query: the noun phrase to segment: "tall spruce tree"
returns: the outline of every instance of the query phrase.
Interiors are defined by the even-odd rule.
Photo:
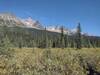
[[[48,41],[47,30],[45,26],[45,37],[44,42],[45,40],[45,48],[48,48]]]
[[[81,27],[80,23],[78,23],[76,36],[78,37],[76,37],[77,41],[76,39],[77,49],[81,49],[82,48],[81,43]]]
[[[60,42],[61,46],[60,44],[61,48],[64,48],[65,46],[64,34],[64,29],[62,25],[61,27],[61,39],[60,41],[61,43]]]

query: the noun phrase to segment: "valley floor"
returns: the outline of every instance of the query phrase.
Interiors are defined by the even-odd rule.
[[[99,75],[100,73],[100,48],[84,48],[80,50],[70,49],[63,49],[57,48],[45,49],[33,48],[35,49],[31,48],[16,48],[12,49],[9,49],[8,53],[2,54],[0,56],[0,75]]]

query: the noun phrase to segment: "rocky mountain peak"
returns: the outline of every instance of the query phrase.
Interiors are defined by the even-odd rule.
[[[23,19],[22,22],[27,26],[25,27],[32,28],[38,28],[36,29],[40,28],[44,28],[43,27],[40,23],[39,21],[35,20],[34,20],[30,17],[26,19]]]
[[[29,17],[25,19],[19,18],[14,15],[15,14],[7,13],[0,13],[0,26],[5,26],[3,25],[10,27],[15,27],[15,26],[27,28],[33,28],[43,30],[44,28],[40,22],[36,20],[34,20],[30,17]],[[49,26],[47,27],[47,31],[55,32],[60,33],[61,33],[61,26],[57,25],[52,25],[54,26]],[[71,34],[76,33],[76,29],[70,30],[68,28],[64,27],[64,33],[67,34]]]

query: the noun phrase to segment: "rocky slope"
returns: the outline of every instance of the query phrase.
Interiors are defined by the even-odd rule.
[[[19,27],[32,28],[43,30],[45,27],[43,27],[43,25],[38,21],[34,20],[30,17],[26,19],[19,18],[14,15],[15,14],[7,13],[0,13],[0,26],[14,27],[17,27],[15,26]],[[47,31],[60,33],[61,31],[61,27],[59,26],[48,26],[50,27],[46,27]],[[76,32],[76,29],[72,30],[70,30],[66,28],[64,28],[64,33],[67,34],[72,34]]]

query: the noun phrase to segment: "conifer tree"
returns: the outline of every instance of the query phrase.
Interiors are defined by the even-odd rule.
[[[61,30],[61,41],[60,39],[61,44],[61,48],[64,48],[65,46],[64,34],[64,29],[62,25]]]
[[[76,38],[77,40],[76,39],[77,49],[81,49],[81,28],[80,23],[78,23],[76,36],[77,36]]]
[[[44,38],[45,44],[44,43],[46,49],[47,47],[48,49],[48,39],[46,27],[45,28],[45,40]]]

